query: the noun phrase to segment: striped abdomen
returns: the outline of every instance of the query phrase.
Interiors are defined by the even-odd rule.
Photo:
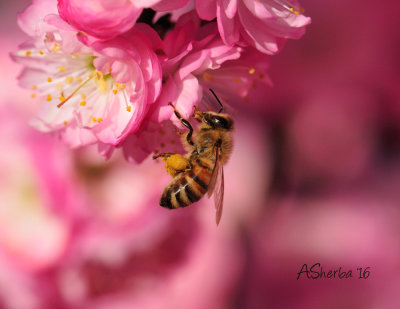
[[[198,158],[192,162],[193,169],[177,175],[167,186],[164,190],[159,205],[165,207],[172,209],[176,208],[185,207],[201,199],[207,191],[210,182],[214,163],[210,160],[205,158]]]

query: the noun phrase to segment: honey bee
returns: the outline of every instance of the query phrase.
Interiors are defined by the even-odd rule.
[[[232,151],[233,143],[232,130],[233,132],[233,120],[229,115],[222,113],[224,108],[222,104],[211,88],[210,90],[220,105],[220,109],[217,113],[212,111],[204,112],[199,111],[195,106],[194,111],[194,118],[201,123],[195,132],[192,126],[188,120],[184,119],[172,103],[168,103],[174,110],[175,115],[185,127],[190,131],[186,133],[180,133],[185,147],[189,152],[184,156],[174,153],[157,153],[152,157],[155,159],[161,157],[165,164],[167,171],[173,178],[163,191],[159,204],[163,207],[174,209],[188,206],[199,200],[207,193],[208,197],[214,194],[214,201],[216,209],[216,223],[219,224],[221,217],[223,208],[224,188],[224,174],[223,167],[228,160]]]

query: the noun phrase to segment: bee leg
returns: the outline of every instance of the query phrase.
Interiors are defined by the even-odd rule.
[[[203,112],[202,112],[195,106],[194,105],[193,116],[198,122],[201,122],[203,117],[201,116],[203,116]]]
[[[189,129],[189,131],[186,136],[186,141],[192,146],[194,146],[194,143],[192,139],[193,129],[193,128],[188,120],[184,119],[179,112],[171,102],[169,102],[168,105],[172,106],[174,110],[174,112],[176,116],[180,121],[183,125]]]
[[[161,153],[155,152],[152,158],[152,159],[156,159],[160,157],[164,158],[168,158],[170,156],[176,154],[174,153]]]

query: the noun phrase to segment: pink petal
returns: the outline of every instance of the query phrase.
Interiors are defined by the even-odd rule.
[[[217,7],[217,19],[218,27],[221,37],[226,44],[228,45],[232,45],[238,42],[240,37],[239,28],[239,23],[236,16],[229,18],[224,9],[223,10],[219,4]]]
[[[36,0],[27,8],[23,12],[18,15],[17,21],[20,28],[29,35],[33,37],[38,36],[48,31],[53,31],[54,27],[47,24],[44,20],[45,16],[49,14],[57,14],[57,9],[56,2],[51,0]]]
[[[216,16],[216,4],[217,0],[195,0],[197,12],[201,19],[207,20],[211,20],[215,18]]]
[[[278,52],[283,43],[283,41],[274,36],[270,34],[267,28],[261,23],[260,25],[260,20],[255,18],[247,8],[243,4],[239,4],[239,17],[243,27],[241,32],[248,40],[253,45],[259,50],[264,53],[269,54],[274,54]]]
[[[227,18],[232,19],[235,15],[237,11],[237,1],[239,0],[218,0],[219,6],[222,4],[223,9]]]
[[[170,11],[182,8],[187,4],[189,0],[177,0],[173,1],[167,0],[161,0],[156,4],[152,6],[152,9],[156,10],[154,11],[163,12]]]
[[[125,32],[132,28],[142,11],[142,9],[135,6],[133,3],[124,1],[114,2],[110,5],[106,2],[99,0],[94,1],[62,0],[58,0],[58,10],[61,17],[79,31],[83,31],[96,37],[103,38],[108,38],[113,37]]]

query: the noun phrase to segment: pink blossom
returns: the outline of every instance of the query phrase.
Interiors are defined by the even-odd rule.
[[[218,95],[221,100],[228,104],[235,104],[235,106],[239,106],[244,101],[248,101],[248,97],[250,92],[257,90],[264,92],[269,87],[273,85],[272,81],[267,73],[268,68],[269,68],[270,56],[261,53],[252,47],[248,47],[241,53],[241,57],[236,60],[231,60],[224,62],[220,68],[216,70],[209,69],[204,72],[199,80],[203,89],[213,89]]]
[[[192,11],[179,19],[175,27],[164,39],[164,50],[167,58],[162,64],[164,79],[165,80],[161,94],[151,113],[148,123],[142,130],[130,136],[128,140],[123,144],[123,151],[128,160],[139,162],[145,158],[149,153],[166,149],[182,151],[182,148],[176,147],[176,132],[163,122],[172,120],[177,127],[182,127],[167,102],[173,102],[176,107],[185,118],[190,118],[194,105],[200,106],[205,109],[213,109],[216,105],[215,98],[208,95],[208,88],[214,89],[224,102],[233,103],[246,98],[250,89],[259,85],[260,89],[266,84],[270,86],[271,82],[266,72],[269,64],[269,57],[252,48],[245,50],[239,47],[228,46],[223,43],[218,33],[215,22],[199,27],[199,21]],[[164,132],[163,137],[156,132]],[[165,142],[158,142],[161,137]],[[203,92],[207,93],[203,99]]]
[[[311,18],[303,16],[303,10],[299,5],[297,1],[267,0],[196,0],[196,7],[200,18],[207,20],[217,19],[219,31],[224,42],[229,45],[236,44],[242,44],[246,42],[255,47],[260,51],[267,54],[274,54],[280,51],[286,39],[298,39],[305,33],[305,26],[311,22]]]
[[[169,119],[177,121],[170,106],[167,106],[168,102],[174,102],[177,109],[181,112],[184,117],[188,118],[191,114],[194,105],[198,103],[201,99],[203,90],[199,84],[199,79],[206,70],[218,70],[224,62],[230,60],[239,59],[242,49],[239,47],[234,47],[225,45],[219,36],[215,23],[210,23],[203,26],[199,26],[199,21],[193,12],[181,16],[174,29],[165,37],[164,42],[165,52],[167,56],[167,60],[162,63],[163,75],[166,80],[162,92],[158,101],[158,108],[154,113],[154,118],[158,122]]]
[[[58,0],[58,10],[61,17],[68,23],[78,30],[99,38],[111,38],[129,31],[135,24],[143,9],[151,7],[156,10],[161,12],[179,9],[185,6],[189,0],[169,1],[171,0],[133,0],[129,1],[121,0],[114,1],[102,0],[91,0],[87,1],[71,0]]]
[[[149,107],[157,99],[161,85],[161,71],[159,62],[154,50],[158,48],[156,40],[157,36],[148,26],[139,24],[123,36],[104,41],[99,41],[84,35],[76,36],[76,31],[54,14],[42,16],[42,21],[48,24],[49,28],[40,27],[44,32],[32,42],[23,45],[20,51],[13,55],[15,60],[26,66],[20,76],[20,84],[24,87],[33,90],[33,94],[43,102],[41,109],[32,123],[38,129],[45,132],[55,132],[72,147],[95,143],[116,145],[128,135],[138,129]],[[31,20],[31,11],[36,12],[34,4],[18,17],[24,20]],[[20,25],[33,24],[20,22]]]
[[[142,8],[138,6],[133,2],[122,0],[113,1],[101,0],[91,0],[87,1],[71,0],[58,0],[58,10],[61,17],[67,22],[78,30],[100,38],[108,38],[116,36],[127,31],[133,27],[142,11]]]
[[[242,50],[240,47],[228,46],[223,43],[218,33],[216,23],[212,23],[202,26],[194,11],[180,17],[175,27],[164,39],[164,51],[166,58],[162,63],[162,69],[164,82],[161,94],[153,108],[149,120],[150,124],[144,130],[137,133],[135,137],[131,137],[130,141],[123,144],[124,153],[129,159],[138,158],[143,159],[145,155],[156,150],[160,150],[160,147],[155,148],[155,143],[145,143],[139,148],[133,148],[131,142],[137,143],[139,141],[143,141],[143,136],[147,135],[148,130],[155,132],[161,130],[164,125],[159,123],[171,120],[180,128],[180,123],[174,114],[172,108],[167,104],[172,101],[185,119],[190,117],[194,106],[201,101],[203,90],[199,82],[202,74],[208,70],[218,70],[224,62],[239,58]],[[176,133],[170,130],[167,135],[169,140],[173,140]],[[150,123],[155,123],[157,128]]]

